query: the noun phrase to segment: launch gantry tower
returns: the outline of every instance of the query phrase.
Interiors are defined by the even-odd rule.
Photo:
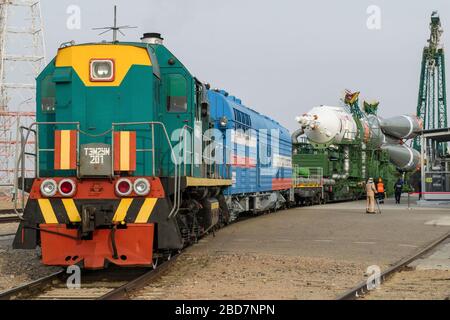
[[[423,50],[418,100],[417,111],[417,115],[423,122],[423,126],[424,130],[433,129],[447,128],[448,124],[447,111],[446,88],[445,69],[445,62],[444,49],[441,43],[441,38],[443,31],[440,19],[438,12],[434,11],[431,16],[430,31],[431,31],[427,46]],[[448,152],[448,148],[446,144],[441,144],[436,146],[436,150],[441,156],[445,156]],[[420,138],[416,138],[414,142],[414,146],[416,150],[420,151]]]

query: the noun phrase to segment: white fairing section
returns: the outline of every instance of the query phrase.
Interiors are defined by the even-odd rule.
[[[380,121],[378,117],[374,115],[368,115],[367,117],[368,125],[370,129],[371,136],[370,141],[373,145],[377,147],[381,147],[386,141],[386,138],[380,127]]]
[[[318,106],[320,107],[315,107],[307,113],[300,117],[296,118],[304,130],[304,132],[310,141],[317,144],[341,143],[344,140],[354,140],[357,132],[357,126],[351,114],[345,109],[341,107],[325,106]]]

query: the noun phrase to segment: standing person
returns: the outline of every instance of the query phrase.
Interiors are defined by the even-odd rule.
[[[418,189],[419,193],[419,200],[423,199],[422,198],[422,183],[423,182],[419,181],[419,185]]]
[[[366,213],[375,213],[375,195],[377,192],[377,190],[374,183],[373,178],[369,178],[366,184],[367,206],[366,204]]]
[[[399,178],[395,184],[394,187],[395,192],[395,196],[396,204],[400,204],[400,201],[403,188],[403,182],[401,178]]]
[[[380,203],[384,203],[385,194],[385,190],[383,181],[381,177],[379,177],[377,185],[378,198]]]

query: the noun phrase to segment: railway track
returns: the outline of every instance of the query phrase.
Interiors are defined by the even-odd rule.
[[[19,222],[20,220],[20,218],[15,215],[13,216],[1,216],[0,214],[0,224],[11,223]]]
[[[393,266],[381,273],[380,278],[380,285],[388,281],[393,276],[397,273],[406,269],[408,265],[422,257],[436,248],[445,241],[450,238],[450,232],[449,232],[439,238],[418,251],[412,255],[401,260]],[[365,296],[370,295],[371,290],[369,290],[368,286],[367,281],[363,281],[353,288],[349,290],[337,298],[337,300],[356,300],[364,297]]]
[[[8,233],[4,234],[0,234],[0,240],[2,240],[4,238],[14,237],[16,234],[14,233]]]
[[[7,214],[15,214],[15,210],[13,209],[0,209],[0,215]],[[20,209],[18,209],[18,212],[22,212],[22,210]]]
[[[128,299],[130,292],[144,287],[149,283],[157,278],[174,263],[180,254],[178,254],[158,265],[153,269],[135,268],[137,269],[121,268],[110,268],[106,270],[96,271],[82,271],[80,288],[75,288],[69,289],[67,283],[70,276],[64,269],[50,275],[21,286],[0,293],[0,300],[111,300]]]
[[[20,220],[20,219],[17,215],[13,209],[0,209],[0,224],[6,223],[10,223],[19,222]]]

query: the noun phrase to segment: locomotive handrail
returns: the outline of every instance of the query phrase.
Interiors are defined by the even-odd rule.
[[[36,130],[35,130],[21,126],[19,129],[20,135],[20,151],[18,155],[16,155],[16,161],[14,171],[14,199],[13,197],[14,203],[14,209],[15,213],[19,218],[19,219],[23,220],[23,215],[25,203],[24,197],[25,193],[24,194],[25,168],[23,158],[25,154],[33,155],[32,154],[26,153],[24,147],[25,149],[26,143],[24,141],[23,130],[27,130],[26,142],[28,141],[29,136],[32,131],[36,136]],[[19,169],[19,164],[21,168],[21,179],[22,185],[21,196],[22,212],[19,212],[17,207],[18,191],[18,185],[19,175],[18,173]]]
[[[194,149],[194,129],[188,125],[184,125],[181,132],[179,136],[179,140],[180,142],[182,136],[184,145],[183,150],[184,173],[186,176],[186,169],[187,159],[186,157],[187,153],[191,153],[191,158],[194,153],[193,151],[187,151],[187,143],[186,134],[189,130],[191,133],[191,148]],[[195,159],[191,159],[191,175],[192,177],[194,175],[193,164],[193,160]]]
[[[202,174],[204,177],[208,177],[208,168],[209,166],[209,171],[212,175],[213,178],[223,178],[218,169],[218,166],[214,158],[206,156],[202,152],[201,156],[202,162],[203,165],[204,161],[202,160],[208,160],[209,162],[207,165],[206,171],[202,169]],[[195,133],[193,128],[187,125],[182,128],[183,129],[179,136],[184,136],[184,149],[183,147],[184,155],[184,171],[186,174],[186,154],[190,153],[191,155],[195,153],[195,151],[189,151],[186,145],[186,133],[188,129],[191,133],[192,143],[192,149],[194,149],[194,141]],[[229,146],[222,142],[218,144],[221,148],[225,148],[225,152],[231,152]],[[225,161],[223,164],[226,170],[225,176],[228,178],[229,176],[229,165]],[[202,133],[201,143],[203,148],[203,142],[205,141],[204,137],[208,137],[209,141],[213,140],[206,135]],[[191,175],[194,176],[193,167],[191,164]],[[228,159],[227,155],[224,154],[223,160]],[[193,163],[194,159],[191,159],[191,163]],[[211,169],[214,167],[214,170]]]
[[[179,138],[180,142],[182,136],[184,144],[183,150],[184,172],[186,175],[187,167],[187,154],[191,154],[191,176],[195,175],[194,174],[194,170],[193,168],[194,160],[192,157],[195,153],[195,151],[190,151],[195,149],[194,145],[195,143],[194,139],[195,137],[195,129],[188,125],[184,125],[180,133]],[[188,150],[187,146],[187,142],[186,135],[188,131],[191,133],[191,150]],[[201,155],[202,163],[203,165],[203,159],[210,160],[208,161],[212,162],[213,158],[207,157],[202,153]],[[217,173],[217,169],[218,168],[214,167],[214,173],[213,177],[217,178],[218,177]],[[200,143],[201,143],[203,148],[204,137],[207,135],[202,134]],[[204,177],[208,177],[207,170],[205,172],[201,171]],[[212,164],[207,165],[210,167],[210,172],[212,172],[211,167],[212,169]]]
[[[25,202],[24,203],[25,193],[25,163],[24,158],[25,154],[30,155],[35,157],[35,177],[39,178],[40,152],[54,152],[55,149],[39,149],[39,125],[76,125],[77,137],[77,154],[79,154],[79,135],[81,131],[79,122],[34,122],[28,127],[21,127],[21,149],[16,161],[15,172],[15,183],[14,188],[15,192],[14,203],[14,209],[19,218],[23,219],[17,208],[18,183],[19,167],[21,171],[22,191],[22,212],[24,212]],[[173,207],[169,215],[173,215],[179,207],[178,203],[180,190],[177,166],[178,168],[178,163],[166,129],[163,123],[159,122],[131,122],[127,123],[112,123],[112,129],[99,135],[100,136],[111,132],[113,140],[114,141],[114,129],[116,126],[137,125],[150,125],[152,128],[152,164],[153,176],[155,172],[155,160],[154,137],[154,126],[157,125],[162,127],[164,134],[169,146],[174,163],[175,171],[174,169],[175,187],[175,199]],[[34,154],[27,153],[25,149],[31,133],[34,133],[36,137],[36,150]],[[77,162],[77,178],[79,175],[79,167]],[[111,143],[112,152],[114,152],[114,143]],[[114,166],[112,165],[111,173],[114,175]],[[26,136],[22,133],[25,129],[27,132]]]
[[[15,181],[14,188],[15,192],[14,203],[14,209],[19,218],[23,219],[18,209],[18,196],[19,169],[21,172],[21,177],[22,189],[21,187],[22,201],[21,205],[23,213],[25,208],[25,155],[29,155],[35,157],[34,177],[39,179],[40,163],[40,152],[54,152],[56,149],[41,149],[39,143],[39,127],[42,125],[68,125],[76,126],[77,138],[77,155],[79,155],[80,141],[80,133],[92,136],[94,136],[81,131],[79,122],[34,122],[28,127],[21,127],[20,136],[20,152],[17,158],[15,169]],[[132,122],[112,123],[111,129],[96,136],[103,136],[111,133],[112,137],[111,152],[114,153],[114,136],[115,128],[119,126],[125,126],[148,125],[151,127],[152,143],[152,149],[137,149],[136,152],[152,152],[152,174],[155,175],[155,126],[160,126],[164,132],[164,136],[168,144],[174,166],[174,201],[172,209],[168,217],[171,218],[177,214],[181,204],[181,164],[176,156],[165,125],[161,122],[149,121],[151,122]],[[187,141],[186,136],[188,131],[195,131],[192,127],[185,125],[180,134],[178,142],[183,138],[184,147],[183,151],[184,165],[184,174],[186,174],[187,153],[191,153],[191,157],[193,152],[187,150]],[[26,152],[26,146],[32,132],[35,136],[35,153]],[[111,175],[114,176],[114,164],[111,165]],[[192,149],[194,145],[194,137],[192,133],[191,137]],[[79,177],[79,164],[77,159],[77,171],[76,175]],[[191,175],[193,175],[194,168],[191,164]],[[213,174],[217,175],[216,167]],[[202,145],[204,135],[202,133]],[[205,158],[202,153],[202,160]],[[23,134],[26,129],[26,135]]]
[[[194,148],[194,128],[187,125],[184,125],[180,133],[178,142],[180,142],[183,136],[183,141],[184,145],[183,150],[184,170],[184,174],[186,174],[187,169],[186,167],[187,159],[186,157],[187,153],[191,153],[191,157],[195,153],[192,151],[187,151],[187,142],[186,135],[189,130],[191,133],[191,148]],[[178,213],[181,203],[181,174],[182,173],[178,172],[178,186],[179,190],[177,190],[176,197],[177,209],[172,213],[168,217],[169,219],[175,217]],[[194,175],[193,168],[193,163],[194,159],[191,158],[191,174],[193,176]],[[203,147],[203,139],[204,135],[202,134],[201,142]],[[181,165],[180,163],[177,170],[181,170]],[[217,171],[215,167],[214,174],[216,177]],[[205,158],[202,153],[202,163]],[[205,177],[207,177],[207,172],[205,172]],[[212,158],[206,158],[210,160]]]
[[[174,151],[167,131],[165,125],[161,122],[156,122],[153,121],[149,122],[136,122],[116,123],[112,123],[112,128],[111,133],[112,135],[111,152],[114,153],[114,134],[116,126],[122,126],[145,125],[150,125],[152,129],[152,155],[153,171],[154,173],[155,163],[154,140],[154,126],[157,125],[162,127],[164,134],[171,152],[172,159],[174,163],[174,202],[171,210],[168,216],[168,219],[176,215],[179,209],[180,205],[178,202],[181,200],[181,184],[178,176],[179,164]],[[112,173],[114,176],[114,165],[112,165]]]
[[[174,195],[174,202],[177,205],[176,210],[170,212],[168,216],[168,220],[174,217],[178,214],[180,206],[181,206],[181,173],[177,172],[178,176],[175,176],[176,184],[174,188],[176,189],[176,193]],[[186,134],[187,130],[185,129],[193,129],[187,125],[185,125],[180,133],[178,142],[180,142],[182,136],[184,137],[183,140],[184,146],[183,150],[184,166],[184,174],[186,174]],[[181,164],[180,164],[174,169],[180,171]],[[192,160],[191,163],[191,176],[193,172]],[[192,141],[192,148],[193,146],[193,139]]]
[[[23,214],[25,207],[25,163],[24,156],[26,155],[35,157],[35,177],[39,178],[39,165],[40,161],[39,156],[41,151],[54,151],[54,149],[39,149],[39,125],[77,125],[77,135],[79,135],[79,122],[34,122],[28,127],[20,126],[20,151],[16,159],[16,163],[14,173],[14,210],[18,217],[23,220]],[[18,193],[19,167],[21,172],[21,185],[22,183],[21,196],[22,194],[21,201],[22,213],[19,213],[17,206]],[[35,153],[26,152],[27,143],[31,133],[34,133],[35,137]],[[27,132],[25,138],[23,132],[25,129]],[[77,142],[77,155],[79,151],[79,146]],[[77,178],[79,174],[77,165]],[[77,136],[77,141],[79,141],[79,136]],[[34,126],[37,129],[33,129]]]

